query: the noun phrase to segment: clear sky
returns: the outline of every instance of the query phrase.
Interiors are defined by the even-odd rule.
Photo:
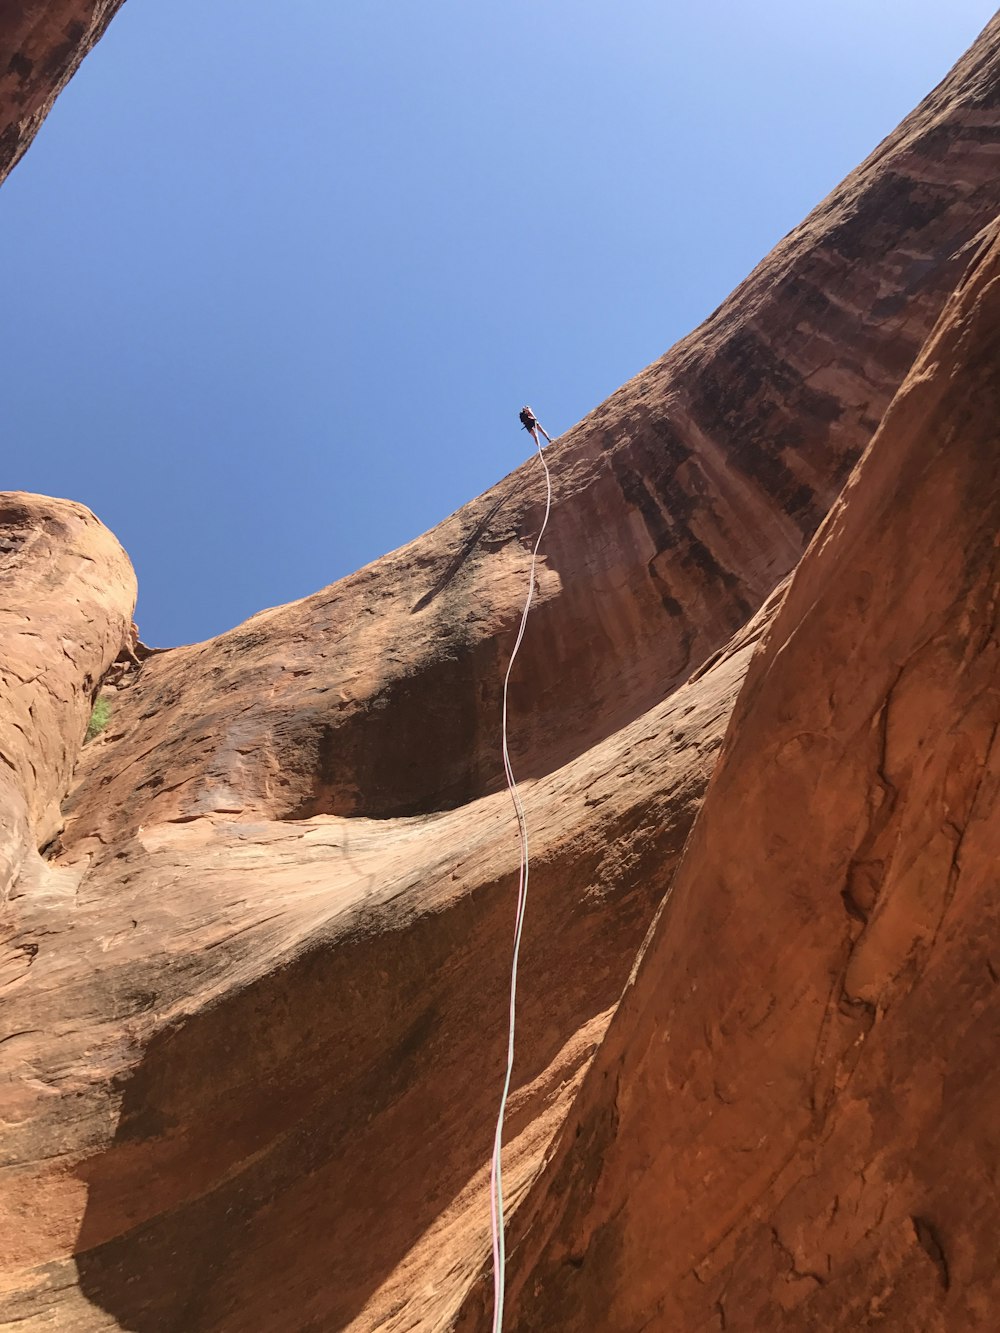
[[[529,447],[516,413],[527,400],[552,434],[561,432],[690,329],[939,81],[993,13],[993,3],[959,0],[841,0],[820,6],[789,0],[407,0],[128,0],[0,193],[0,338],[6,443],[0,486],[77,498],[92,507],[126,545],[139,575],[142,637],[164,646],[217,634],[258,610],[309,593],[419,534],[518,465]]]

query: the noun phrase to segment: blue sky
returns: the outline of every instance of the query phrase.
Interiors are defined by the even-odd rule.
[[[139,623],[146,641],[165,646],[217,634],[259,609],[309,593],[424,531],[522,461],[528,447],[516,411],[528,400],[552,434],[561,432],[690,329],[940,80],[994,12],[975,0],[845,0],[833,7],[781,0],[703,0],[698,6],[652,0],[371,0],[354,6],[323,0],[128,0],[0,193],[0,332],[7,442],[0,486],[66,496],[88,503],[125,543],[140,577]]]

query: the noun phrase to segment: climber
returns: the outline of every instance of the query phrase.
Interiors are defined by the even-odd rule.
[[[127,677],[133,677],[141,670],[142,660],[137,651],[140,645],[139,631],[136,623],[132,621],[127,635],[117,656],[109,668],[104,681],[109,685],[119,686],[124,681],[130,683]]]
[[[540,432],[545,438],[548,443],[552,443],[551,438],[540,424],[529,406],[523,406],[519,414],[519,418],[524,429],[534,436],[537,444],[537,433]]]
[[[124,650],[131,661],[136,667],[141,666],[141,661],[136,652],[140,639],[140,631],[134,619],[130,625],[127,643],[124,647]]]

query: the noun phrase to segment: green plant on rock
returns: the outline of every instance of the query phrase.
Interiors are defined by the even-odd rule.
[[[111,701],[102,695],[95,701],[85,736],[85,742],[89,742],[97,736],[106,728],[111,716]]]

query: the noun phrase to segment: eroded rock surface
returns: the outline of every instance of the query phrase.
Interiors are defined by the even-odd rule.
[[[66,1328],[233,1328],[372,1327],[406,1327],[412,1320],[415,1276],[430,1319],[441,1319],[474,1275],[487,1240],[483,1174],[497,1089],[484,1072],[500,1068],[516,846],[505,792],[436,816],[380,821],[324,816],[286,822],[222,813],[143,824],[121,840],[69,845],[58,864],[79,879],[71,915],[25,896],[12,903],[12,948],[38,943],[35,983],[11,995],[3,1016],[16,1033],[6,1050],[4,1234],[15,1235],[18,1293],[0,1306],[9,1320],[45,1315]],[[520,1077],[512,1106],[511,1199],[532,1175],[597,1041],[691,824],[754,643],[776,598],[707,671],[644,717],[556,774],[524,786],[533,840],[532,931],[522,958]],[[121,745],[113,724],[86,752],[89,782]],[[427,1245],[443,1229],[458,1241]]]
[[[0,826],[0,905],[27,868],[37,871],[37,849],[53,841],[63,825],[60,804],[73,773],[98,686],[125,639],[135,602],[136,583],[130,562],[118,542],[89,510],[77,504],[14,492],[0,493]]]
[[[0,182],[6,177],[25,152],[55,100],[122,5],[121,0],[10,0],[0,8]]]
[[[801,563],[744,686],[720,763],[666,906],[579,1097],[558,1158],[540,1182],[517,1263],[522,1286],[512,1328],[791,1330],[879,1326],[942,1333],[990,1327],[1000,1284],[994,1258],[1000,1211],[995,1179],[998,1105],[1000,788],[1000,243],[996,229],[889,411],[868,453]]]
[[[997,687],[986,630],[996,462],[987,440],[996,365],[993,269],[984,232],[1000,208],[1000,19],[945,81],[755,272],[704,325],[550,447],[556,502],[533,616],[513,684],[514,756],[531,824],[532,892],[522,960],[518,1057],[506,1152],[515,1257],[511,1328],[845,1327],[882,1315],[888,1326],[969,1327],[989,1286],[975,1242],[994,1222],[982,1188],[961,1240],[932,1183],[955,1144],[926,1159],[924,1192],[914,1182],[916,1147],[936,1135],[934,1114],[979,1062],[990,971],[970,962],[996,935],[980,873],[989,853],[988,727]],[[518,840],[499,770],[498,701],[544,495],[533,463],[423,537],[313,597],[263,613],[218,639],[151,657],[121,682],[109,728],[73,761],[94,684],[124,640],[134,589],[122,571],[98,631],[73,621],[69,710],[45,730],[68,744],[37,791],[19,776],[32,854],[66,820],[42,870],[17,875],[1,921],[10,956],[33,959],[0,990],[1,1328],[235,1333],[486,1328],[487,1167],[502,1066]],[[901,1108],[889,1092],[898,1071],[915,1081],[893,1150],[882,1132]],[[965,1163],[970,1182],[987,1154],[988,1096]],[[978,254],[981,261],[908,380],[947,298]],[[739,694],[740,703],[704,814],[684,851]],[[926,998],[945,985],[960,1014],[931,1015]],[[964,1022],[953,1067],[940,1033]],[[837,498],[891,403],[871,452]],[[47,628],[43,645],[54,661],[62,631]]]
[[[514,678],[512,754],[522,776],[547,774],[654,706],[744,625],[795,562],[839,491],[969,260],[963,249],[1000,208],[1000,19],[927,101],[785,241],[705,324],[562,437],[549,452],[555,496],[533,625]],[[264,612],[225,636],[160,658],[140,685],[148,701],[125,742],[136,761],[99,788],[82,789],[74,810],[78,836],[94,829],[111,838],[137,822],[230,809],[292,819],[321,813],[395,818],[454,808],[504,785],[495,736],[500,687],[526,579],[529,539],[540,523],[545,491],[536,463],[530,462],[432,532],[341,582],[289,607]]]

